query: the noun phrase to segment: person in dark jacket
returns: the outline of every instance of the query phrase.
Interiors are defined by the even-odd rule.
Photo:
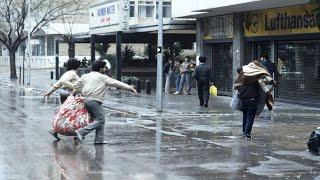
[[[254,82],[248,84],[244,84],[235,88],[238,90],[238,98],[240,98],[241,106],[241,110],[243,113],[243,121],[242,128],[243,136],[246,138],[251,138],[251,132],[254,121],[256,114],[259,101],[259,89],[260,87],[258,81],[254,81]],[[238,76],[241,76],[243,72],[242,68],[238,68],[237,71],[238,72]]]
[[[274,63],[273,63],[269,60],[267,55],[262,55],[260,59],[261,64],[263,64],[266,68],[270,75],[277,81],[278,79],[279,73]]]
[[[195,68],[194,76],[197,81],[198,91],[198,92],[200,103],[199,105],[202,106],[208,107],[209,95],[210,81],[212,81],[211,74],[211,68],[209,65],[205,64],[206,60],[206,57],[199,57],[200,64]]]
[[[168,59],[168,62],[164,65],[163,74],[164,74],[166,79],[165,84],[165,93],[169,93],[172,76],[172,72],[173,66],[174,66],[173,61],[172,59]]]

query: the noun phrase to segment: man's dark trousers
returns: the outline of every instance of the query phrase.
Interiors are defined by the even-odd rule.
[[[206,105],[208,105],[209,97],[209,87],[210,89],[209,81],[205,80],[198,80],[197,83],[198,88],[198,92],[200,103],[201,106]]]
[[[249,136],[251,135],[252,125],[253,127],[254,120],[257,110],[257,105],[258,99],[256,98],[249,98],[245,99],[241,99],[242,110],[243,114],[243,130],[242,130],[244,135]]]

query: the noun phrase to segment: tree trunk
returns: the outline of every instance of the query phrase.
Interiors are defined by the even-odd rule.
[[[69,42],[68,45],[68,53],[69,59],[74,59],[75,57],[75,43],[73,42]]]
[[[15,52],[17,52],[13,49],[9,49],[10,65],[10,79],[17,79],[16,68],[16,56]]]

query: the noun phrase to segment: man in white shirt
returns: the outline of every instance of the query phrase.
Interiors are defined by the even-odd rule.
[[[81,143],[85,136],[91,132],[91,131],[96,130],[96,134],[94,144],[107,144],[104,140],[104,131],[105,117],[102,105],[103,100],[108,88],[108,86],[112,86],[130,91],[137,95],[136,90],[132,87],[124,83],[117,80],[113,79],[103,73],[107,72],[106,62],[100,60],[93,62],[92,67],[92,72],[82,75],[80,79],[76,82],[75,87],[76,91],[81,93],[84,98],[84,103],[85,107],[91,115],[94,121],[87,126],[83,128],[76,130],[76,136],[75,140]]]

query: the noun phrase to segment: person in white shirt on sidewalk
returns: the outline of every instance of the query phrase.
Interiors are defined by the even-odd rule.
[[[130,91],[137,95],[136,91],[133,87],[122,82],[111,78],[104,73],[107,71],[106,62],[102,61],[103,60],[99,60],[92,63],[92,72],[82,75],[80,79],[75,83],[76,92],[80,92],[84,98],[84,103],[85,107],[91,115],[94,121],[87,126],[83,128],[76,130],[76,136],[75,140],[81,143],[86,135],[96,129],[96,135],[94,140],[94,144],[107,144],[104,140],[104,134],[105,114],[102,107],[102,103],[104,99],[104,97],[107,92],[109,86],[120,88],[125,90]]]

